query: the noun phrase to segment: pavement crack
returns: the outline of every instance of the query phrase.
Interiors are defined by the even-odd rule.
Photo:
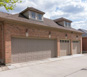
[[[83,68],[72,73],[65,76],[63,77],[67,77],[78,72],[83,70],[86,71],[87,71],[87,67],[85,68]]]

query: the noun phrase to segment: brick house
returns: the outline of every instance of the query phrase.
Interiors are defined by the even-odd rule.
[[[87,53],[87,30],[81,29],[78,30],[83,32],[82,37],[82,51],[83,53]]]
[[[15,63],[31,61],[36,60],[40,60],[50,58],[65,56],[76,54],[81,54],[82,52],[82,32],[75,29],[71,28],[71,22],[73,22],[69,20],[64,18],[61,18],[53,20],[46,18],[43,17],[45,13],[39,10],[32,7],[28,7],[28,8],[18,14],[15,14],[13,15],[1,12],[0,13],[0,62],[4,63],[5,64]]]

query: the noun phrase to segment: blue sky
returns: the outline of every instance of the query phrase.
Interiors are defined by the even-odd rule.
[[[87,0],[22,0],[22,3],[18,3],[16,7],[13,11],[9,11],[9,13],[14,14],[21,12],[23,10],[28,7],[34,7],[45,12],[45,13],[44,17],[52,19],[56,19],[62,17],[64,17],[73,21],[72,26],[72,27],[77,29],[82,28],[83,29],[87,29]],[[4,7],[0,8],[0,11],[4,12],[8,12],[3,8]]]

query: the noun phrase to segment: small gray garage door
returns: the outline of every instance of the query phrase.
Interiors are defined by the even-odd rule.
[[[57,56],[57,41],[55,40],[50,40],[42,39],[44,40],[36,39],[32,39],[18,38],[12,38],[12,63],[27,62],[28,61],[39,60],[48,58],[52,58]]]
[[[73,41],[73,49],[72,50],[73,54],[80,54],[80,41]]]
[[[60,56],[66,56],[71,54],[70,51],[70,41],[68,40],[60,40]]]

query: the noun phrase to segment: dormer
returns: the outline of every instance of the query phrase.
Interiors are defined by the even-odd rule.
[[[73,22],[69,20],[64,18],[60,18],[55,20],[54,21],[59,25],[65,27],[71,27],[71,23]]]
[[[32,7],[28,7],[28,8],[21,12],[20,14],[21,14],[27,18],[30,19],[39,21],[43,21],[43,16],[45,13],[39,10]]]

